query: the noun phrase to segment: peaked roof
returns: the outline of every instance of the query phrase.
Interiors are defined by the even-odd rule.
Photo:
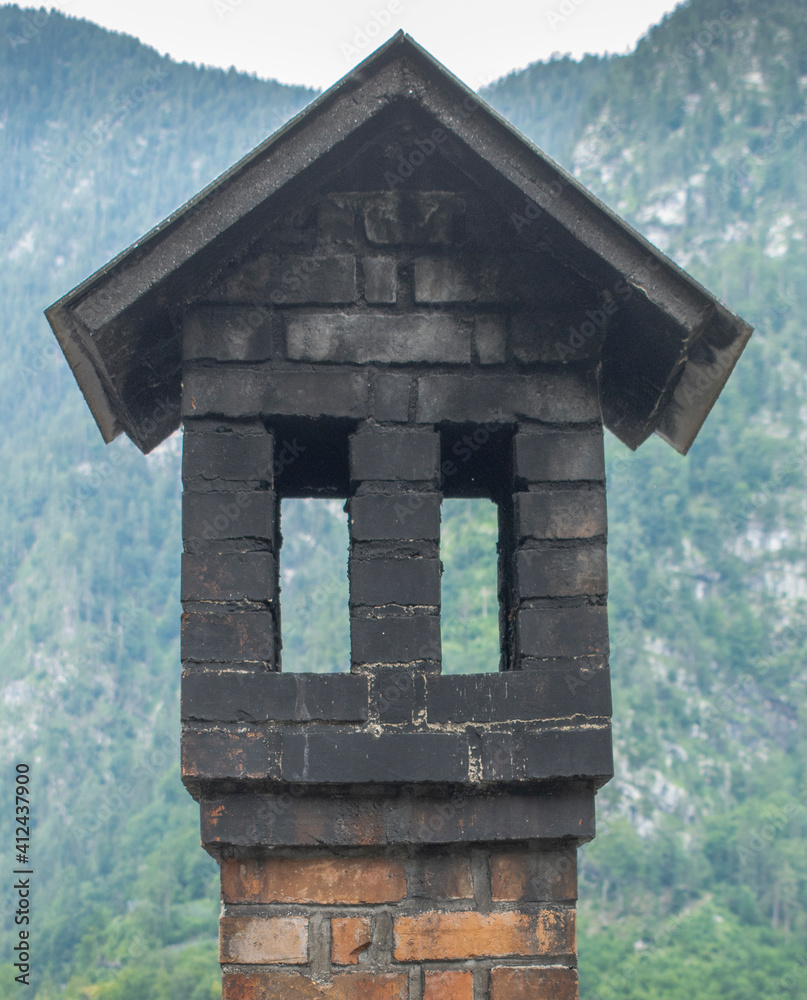
[[[171,434],[180,424],[181,350],[177,316],[199,293],[201,277],[216,269],[224,253],[231,256],[245,246],[253,226],[301,191],[307,177],[323,159],[334,155],[385,111],[402,102],[418,106],[469,152],[468,159],[507,193],[507,204],[536,208],[576,266],[605,290],[627,281],[634,295],[609,329],[604,347],[601,392],[604,424],[633,449],[655,431],[683,454],[689,449],[753,330],[517,131],[407,35],[400,31],[347,76],[158,226],[45,311],[106,442],[123,431],[146,453]]]

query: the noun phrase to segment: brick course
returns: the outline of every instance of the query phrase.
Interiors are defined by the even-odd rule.
[[[564,851],[496,854],[490,858],[492,898],[494,902],[511,901],[538,901],[575,900],[577,896],[577,875],[576,852],[572,849]]]
[[[399,902],[406,894],[404,866],[401,862],[379,858],[281,859],[262,858],[223,861],[221,866],[222,894],[225,902],[342,904],[347,905]]]
[[[206,613],[187,612],[183,614],[181,644],[183,661],[216,662],[252,662],[271,663],[274,656],[274,618],[270,610],[256,610],[250,609],[242,612]]]
[[[414,362],[443,363],[468,365],[471,361],[470,331],[467,325],[452,317],[436,315],[403,315],[325,314],[320,313],[306,316],[296,315],[288,321],[286,336],[289,359],[314,362],[410,364]]]
[[[557,909],[528,914],[513,912],[486,914],[475,912],[448,912],[432,911],[416,915],[397,917],[394,922],[394,958],[399,961],[441,961],[514,956],[566,956],[576,953],[574,910]]]
[[[342,917],[331,919],[331,938],[332,942],[331,959],[334,965],[353,965],[358,964],[360,956],[372,946],[372,922],[370,917]]]
[[[539,969],[534,968],[501,967],[492,969],[490,1000],[578,1000],[578,980],[576,968],[565,968]]]
[[[404,973],[350,973],[336,974],[325,981],[297,973],[261,971],[246,973],[224,973],[222,1000],[409,1000],[408,976]]]
[[[245,964],[303,964],[307,963],[308,923],[304,917],[233,917],[223,916],[220,921],[220,940],[219,959],[222,964],[232,963]]]
[[[473,977],[471,972],[461,971],[427,971],[424,976],[423,1000],[474,1000],[473,987]]]

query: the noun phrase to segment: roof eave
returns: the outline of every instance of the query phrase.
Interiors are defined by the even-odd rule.
[[[82,329],[76,318],[69,309],[62,304],[65,300],[60,300],[45,311],[46,317],[57,339],[103,437],[105,443],[109,444],[124,431],[124,427],[110,403],[116,394],[110,380],[102,377],[106,370],[102,360],[92,349],[92,339],[86,329]]]

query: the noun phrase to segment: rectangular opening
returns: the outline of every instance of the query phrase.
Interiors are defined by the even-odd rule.
[[[500,647],[497,544],[499,531],[497,505],[488,499],[479,498],[443,499],[441,518],[441,557],[443,565],[441,618],[442,672],[448,675],[499,671]]]
[[[514,428],[509,425],[488,424],[484,425],[450,425],[440,428],[441,446],[441,487],[444,497],[482,497],[499,501],[505,499],[511,491],[512,475],[511,453]]]
[[[343,499],[319,498],[294,499],[284,498],[281,503],[281,529],[283,540],[280,556],[282,664],[283,672],[346,672],[350,670],[350,648],[348,598],[348,562],[349,540],[348,521]]]
[[[270,427],[274,436],[274,486],[279,496],[301,498],[316,497],[345,498],[349,489],[348,438],[355,428],[355,422],[334,418],[311,419],[297,418],[275,418]]]

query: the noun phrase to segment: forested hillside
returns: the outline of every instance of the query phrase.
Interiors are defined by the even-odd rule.
[[[805,526],[805,406],[807,279],[807,0],[694,0],[675,11],[627,56],[538,63],[491,86],[485,96],[532,139],[758,329],[687,460],[653,438],[634,455],[609,438],[610,599],[617,775],[599,796],[599,837],[583,851],[580,954],[582,999],[807,997],[807,752],[803,728],[807,673],[807,533]],[[13,767],[30,761],[35,821],[32,997],[38,1000],[209,1000],[220,994],[215,942],[218,909],[217,868],[198,845],[198,813],[178,779],[179,443],[176,436],[146,459],[124,439],[104,446],[42,315],[45,307],[188,198],[313,98],[315,93],[237,74],[173,63],[133,40],[59,14],[0,6],[0,262],[0,424],[0,517],[0,715],[3,733],[0,831],[4,885],[11,871]],[[306,614],[306,628],[283,632],[289,660],[297,669],[336,668],[343,656],[334,628],[344,605],[344,516],[337,504],[284,510],[283,588]],[[495,638],[495,616],[478,593],[489,578],[492,513],[460,501],[447,518],[446,645],[453,669],[480,669]],[[0,900],[0,993],[12,996],[10,894]],[[488,565],[468,562],[467,552],[488,553]]]

